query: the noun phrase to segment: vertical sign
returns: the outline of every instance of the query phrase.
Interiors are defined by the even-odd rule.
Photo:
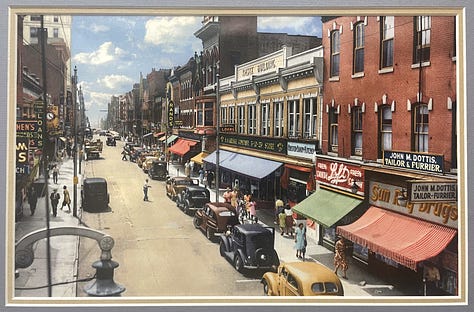
[[[174,102],[171,100],[170,99],[168,106],[168,125],[169,127],[173,127],[174,123]]]

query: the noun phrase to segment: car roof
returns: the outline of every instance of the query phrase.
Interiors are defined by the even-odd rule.
[[[229,203],[217,202],[213,202],[205,204],[210,207],[212,210],[220,212],[220,211],[224,211],[228,210],[233,211],[235,212],[235,208],[231,205]]]
[[[83,184],[92,184],[103,183],[107,183],[106,179],[98,177],[90,177],[92,178],[87,178],[83,180]]]
[[[334,282],[340,285],[340,281],[336,274],[332,270],[325,266],[321,264],[314,262],[287,262],[283,264],[287,271],[291,272],[294,276],[298,276],[301,281],[311,287],[311,284],[315,282]]]
[[[271,233],[268,229],[268,227],[264,227],[260,224],[256,223],[252,224],[240,224],[236,226],[240,231],[241,232],[245,234],[250,234],[263,233],[261,232],[267,233],[265,232]]]
[[[190,191],[204,191],[204,190],[208,192],[210,191],[206,188],[207,187],[195,185],[186,186],[188,187],[186,188]]]

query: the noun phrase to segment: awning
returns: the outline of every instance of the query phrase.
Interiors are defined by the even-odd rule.
[[[337,227],[337,233],[346,238],[396,262],[411,269],[416,271],[418,263],[435,256],[445,249],[456,234],[457,230],[451,228],[406,216],[387,210],[371,206],[366,213],[353,223],[348,225]]]
[[[165,136],[159,139],[159,141],[166,142],[164,143],[169,144],[178,138],[178,136],[174,135],[172,135],[168,137]]]
[[[192,161],[197,164],[202,165],[203,163],[203,158],[206,158],[209,154],[205,152],[202,152],[198,154],[191,158],[191,162]]]
[[[323,189],[319,189],[311,195],[293,207],[293,210],[299,214],[311,219],[324,226],[329,227],[333,226],[337,222],[345,216],[362,202],[362,200],[349,196]]]
[[[179,138],[176,143],[169,148],[169,152],[180,156],[184,156],[185,154],[189,152],[191,147],[196,145],[197,143],[196,141],[192,141],[180,138]]]
[[[282,163],[278,162],[250,156],[237,153],[231,152],[224,150],[219,150],[219,166],[226,169],[254,178],[261,179],[269,175],[281,166],[282,166]],[[216,165],[216,151],[205,158],[204,162]]]
[[[155,138],[158,138],[165,135],[165,132],[154,132],[153,135]]]

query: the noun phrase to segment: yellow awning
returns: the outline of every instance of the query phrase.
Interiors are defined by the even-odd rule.
[[[198,154],[191,158],[191,161],[194,161],[194,163],[201,165],[203,164],[203,158],[207,157],[209,154],[206,152],[202,152]]]

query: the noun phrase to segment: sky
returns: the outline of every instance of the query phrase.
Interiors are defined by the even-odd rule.
[[[86,112],[92,127],[97,127],[101,118],[105,118],[108,104],[112,96],[118,96],[132,90],[133,84],[139,82],[141,72],[144,77],[154,69],[172,68],[186,64],[193,55],[195,51],[199,52],[203,50],[201,40],[195,37],[194,33],[200,29],[203,18],[198,16],[86,16],[73,16],[72,23],[71,68],[77,67],[78,83],[83,92]],[[257,24],[257,32],[270,32],[287,33],[293,35],[311,35],[321,37],[322,29],[320,17],[258,17]]]

